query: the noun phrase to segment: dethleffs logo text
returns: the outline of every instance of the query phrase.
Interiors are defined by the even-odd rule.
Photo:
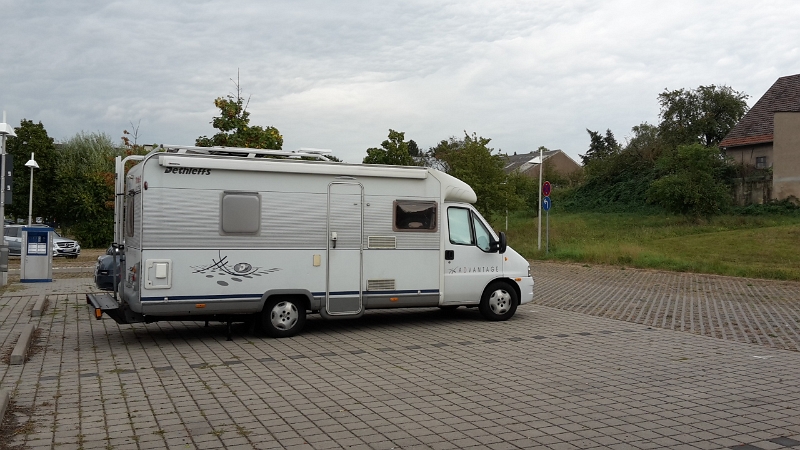
[[[171,173],[176,174],[201,175],[210,175],[211,173],[210,169],[198,168],[176,167],[167,167],[164,172],[166,175]]]

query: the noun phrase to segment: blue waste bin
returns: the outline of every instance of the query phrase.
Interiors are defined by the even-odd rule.
[[[22,227],[21,259],[20,268],[20,281],[24,283],[37,282],[52,282],[52,243],[53,229],[49,227]]]

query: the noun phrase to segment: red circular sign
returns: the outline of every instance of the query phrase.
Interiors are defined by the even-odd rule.
[[[545,196],[550,196],[551,192],[551,185],[549,181],[545,181],[542,188],[542,194]]]

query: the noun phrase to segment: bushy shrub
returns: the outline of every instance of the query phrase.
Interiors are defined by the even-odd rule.
[[[768,215],[774,214],[785,215],[800,215],[800,200],[793,196],[790,196],[789,198],[781,200],[774,200],[770,202],[758,205],[754,204],[736,208],[732,211],[736,214],[749,216]]]
[[[659,159],[656,170],[660,176],[651,183],[646,193],[648,203],[656,204],[673,213],[695,216],[708,216],[722,213],[730,208],[731,202],[730,187],[721,180],[729,169],[717,147],[705,147],[699,144],[678,146],[676,151]]]

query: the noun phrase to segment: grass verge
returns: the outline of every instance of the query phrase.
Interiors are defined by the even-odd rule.
[[[509,217],[508,243],[528,259],[552,260],[614,265],[759,278],[800,281],[800,217],[776,215],[768,216],[723,216],[699,220],[677,216],[628,213],[567,213],[550,211],[549,253],[546,252],[545,221],[543,217],[542,250],[537,249],[537,218],[523,213]],[[504,219],[495,221],[496,229],[504,229],[505,223]]]

